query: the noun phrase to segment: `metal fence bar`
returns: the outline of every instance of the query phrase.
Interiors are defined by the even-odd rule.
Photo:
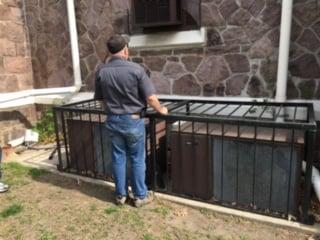
[[[224,173],[223,175],[224,170],[223,172],[224,162],[224,125],[222,122],[221,131],[222,129],[221,136],[221,201],[223,201],[223,195],[224,191],[222,190],[224,190],[223,183],[223,179]]]
[[[236,202],[238,205],[239,201],[239,154],[240,156],[239,151],[240,145],[239,147],[240,141],[239,142],[240,134],[240,126],[238,123],[237,128],[237,148],[236,165]]]
[[[260,114],[258,118],[258,119],[262,119],[261,118],[264,113],[268,108],[268,106],[264,106],[264,108],[262,112]]]
[[[232,112],[227,115],[227,117],[233,116],[232,115],[233,113],[237,111],[237,110],[241,108],[242,105],[241,104],[236,108],[232,111]]]
[[[274,115],[274,120],[273,118],[274,122],[279,116],[282,108],[282,106],[279,106],[279,108],[278,112]]]
[[[202,105],[196,106],[196,107],[191,109],[191,111],[195,111],[195,110],[200,108],[201,107],[205,105],[205,103],[200,104]]]
[[[153,189],[156,189],[157,187],[157,177],[156,160],[157,162],[156,155],[156,119],[154,118],[150,118],[150,124],[149,122],[150,130],[150,146],[151,160],[153,167],[152,165],[153,173],[153,184],[152,182]]]
[[[249,113],[252,109],[253,107],[254,109],[255,105],[252,105],[241,117],[245,118],[248,112]]]
[[[59,163],[57,167],[59,171],[60,170],[63,170],[63,166],[61,153],[60,136],[59,138],[60,131],[59,133],[58,117],[57,115],[58,113],[56,109],[55,108],[53,112],[54,118],[55,129],[56,141],[56,145],[57,143],[56,149],[58,152],[58,159]]]
[[[294,121],[296,121],[297,107],[293,108],[295,109],[294,112],[293,122]]]
[[[271,147],[272,145],[271,154],[271,171],[270,176],[271,174],[270,181],[270,188],[269,192],[270,190],[269,197],[269,210],[271,210],[272,197],[272,193],[273,177],[273,171],[274,155],[275,139],[275,128],[272,128],[272,138],[271,142],[272,140]]]
[[[212,105],[214,106],[210,106],[198,114],[205,114],[205,112],[206,112],[210,109],[214,108],[217,104]]]
[[[172,125],[167,119],[165,122],[166,126],[166,130],[165,128],[166,134],[166,144],[165,142],[166,148],[166,172],[165,189],[168,190],[172,191],[172,187],[170,190],[169,187],[169,172],[170,172],[172,168],[172,164],[171,160],[172,152],[171,140],[170,136],[171,136]],[[180,121],[179,123],[179,133],[180,131]],[[169,150],[170,147],[170,152]],[[170,165],[170,170],[169,168]],[[171,178],[171,175],[170,176]]]
[[[288,216],[289,212],[290,202],[291,202],[290,197],[291,181],[292,169],[293,156],[294,140],[295,131],[293,128],[291,134],[292,134],[291,138],[290,151],[290,157],[289,174],[288,185],[287,200],[286,213]]]
[[[94,143],[94,135],[93,131],[95,130],[93,130],[94,124],[93,126],[91,114],[89,114],[90,130],[92,131],[90,131],[92,143],[91,149],[92,147],[92,159],[94,163],[93,172],[95,179],[97,174],[96,172],[97,160],[95,154],[96,156],[95,152]]]
[[[70,161],[69,156],[68,145],[67,134],[65,124],[64,112],[61,112],[62,120],[62,124],[63,132],[64,140],[66,155],[67,164],[67,168],[70,169]]]
[[[254,130],[254,151],[253,156],[254,154],[253,170],[253,176],[252,193],[252,207],[255,208],[255,188],[256,182],[255,184],[256,180],[256,155],[257,149],[256,151],[257,147],[257,128],[255,125]]]
[[[226,104],[225,106],[220,109],[212,115],[210,116],[215,116],[229,106],[229,105]]]
[[[98,115],[99,121],[99,126],[100,142],[101,152],[102,160],[103,172],[104,176],[106,175],[105,164],[104,148],[103,140],[102,131],[101,115],[101,114]]]

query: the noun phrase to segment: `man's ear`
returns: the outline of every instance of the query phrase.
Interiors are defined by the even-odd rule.
[[[125,55],[128,60],[129,57],[129,51],[128,47],[125,47],[124,52]]]

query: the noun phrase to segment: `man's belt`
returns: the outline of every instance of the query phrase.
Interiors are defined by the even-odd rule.
[[[131,114],[131,118],[134,119],[140,119],[141,118],[140,114]]]

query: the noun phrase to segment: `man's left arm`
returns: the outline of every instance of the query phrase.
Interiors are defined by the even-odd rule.
[[[104,103],[103,98],[104,100],[103,95],[101,83],[101,79],[99,75],[99,72],[97,72],[95,80],[95,85],[94,100],[100,101],[99,102],[102,110],[105,110],[106,109],[105,102]]]

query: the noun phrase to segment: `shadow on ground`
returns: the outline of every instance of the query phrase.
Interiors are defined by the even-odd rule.
[[[18,163],[14,162],[10,162],[3,165],[4,178],[7,183],[13,188],[18,188],[26,184],[30,183],[30,180],[46,184],[48,184],[64,189],[77,191],[94,198],[107,202],[114,203],[114,190],[109,186],[103,186],[96,184],[84,182],[79,179],[75,179],[66,177],[55,173],[49,172],[45,170],[34,168],[26,167]]]
[[[112,187],[107,186],[103,186],[91,183],[83,182],[84,181],[69,178],[53,173],[48,173],[44,174],[40,175],[42,176],[33,177],[32,176],[33,180],[44,183],[54,185],[54,186],[69,190],[75,190],[87,195],[98,199],[104,201],[112,203],[114,203],[114,190],[110,188]]]

